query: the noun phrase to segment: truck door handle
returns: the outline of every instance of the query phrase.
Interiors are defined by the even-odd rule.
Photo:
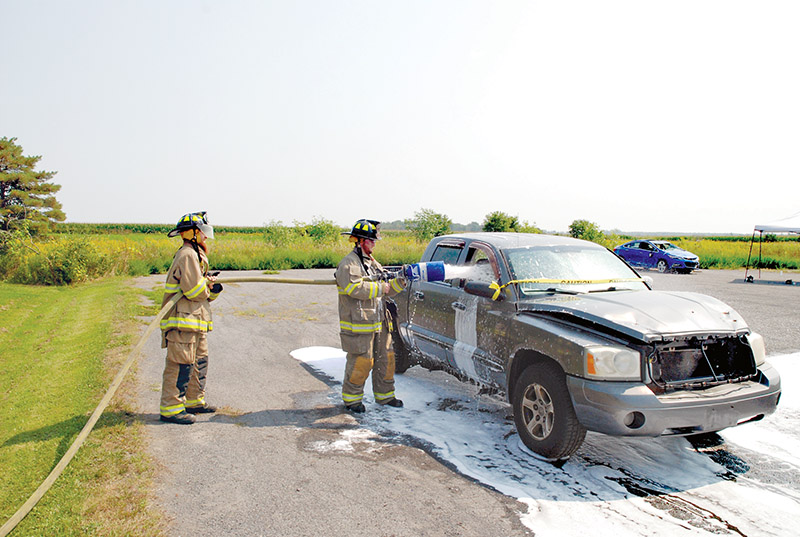
[[[424,299],[424,293],[420,291],[416,291],[413,296],[417,299]]]
[[[457,302],[453,302],[451,305],[453,308],[459,310],[464,311],[468,308],[463,303]]]

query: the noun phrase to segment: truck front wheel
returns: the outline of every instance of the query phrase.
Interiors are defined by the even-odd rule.
[[[411,359],[410,354],[399,333],[395,329],[391,333],[394,352],[395,354],[395,374],[403,374],[411,365],[410,361]]]
[[[548,460],[554,461],[567,459],[579,448],[585,437],[586,431],[577,419],[568,391],[563,370],[555,362],[538,362],[527,367],[518,378],[516,382],[512,401],[516,428],[524,444],[532,451]]]

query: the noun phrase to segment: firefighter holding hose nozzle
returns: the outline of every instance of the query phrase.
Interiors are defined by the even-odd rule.
[[[399,408],[403,406],[403,402],[395,396],[394,383],[395,364],[390,332],[391,319],[387,311],[382,297],[395,295],[405,289],[406,281],[402,276],[392,277],[387,280],[380,277],[385,273],[382,266],[371,256],[376,242],[380,238],[378,221],[362,219],[357,221],[350,232],[345,232],[355,244],[353,249],[338,265],[335,275],[339,296],[338,301],[342,349],[347,353],[342,392],[343,401],[346,409],[355,413],[362,413],[366,411],[363,401],[365,383],[371,371],[374,397],[377,403]]]
[[[183,215],[175,228],[168,233],[169,238],[179,235],[183,238],[183,244],[176,254],[167,274],[162,308],[179,290],[183,295],[176,304],[167,312],[161,322],[162,346],[168,348],[163,376],[160,409],[160,417],[162,421],[180,424],[191,424],[195,422],[195,414],[216,412],[216,408],[205,403],[205,388],[208,363],[208,349],[206,335],[213,327],[210,304],[222,290],[222,284],[215,282],[216,276],[208,273],[208,239],[213,239],[213,228],[208,222],[205,211]]]

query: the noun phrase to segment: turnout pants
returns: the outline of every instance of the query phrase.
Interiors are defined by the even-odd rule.
[[[362,402],[364,394],[364,386],[368,377],[372,372],[372,384],[375,401],[380,404],[385,404],[395,397],[394,385],[395,359],[394,351],[391,347],[392,342],[388,330],[374,333],[366,354],[347,353],[345,370],[342,391],[342,397],[345,405],[352,405]]]
[[[167,344],[167,352],[165,368],[163,373],[160,412],[161,416],[174,416],[184,411],[186,407],[199,407],[205,405],[205,388],[208,363],[208,351],[206,333],[202,332],[184,332],[177,330],[171,330],[166,334]]]

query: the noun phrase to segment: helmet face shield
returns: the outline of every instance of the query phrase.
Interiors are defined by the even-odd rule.
[[[213,228],[210,224],[206,223],[203,223],[198,225],[199,230],[209,239],[213,239],[214,237],[214,232]]]

